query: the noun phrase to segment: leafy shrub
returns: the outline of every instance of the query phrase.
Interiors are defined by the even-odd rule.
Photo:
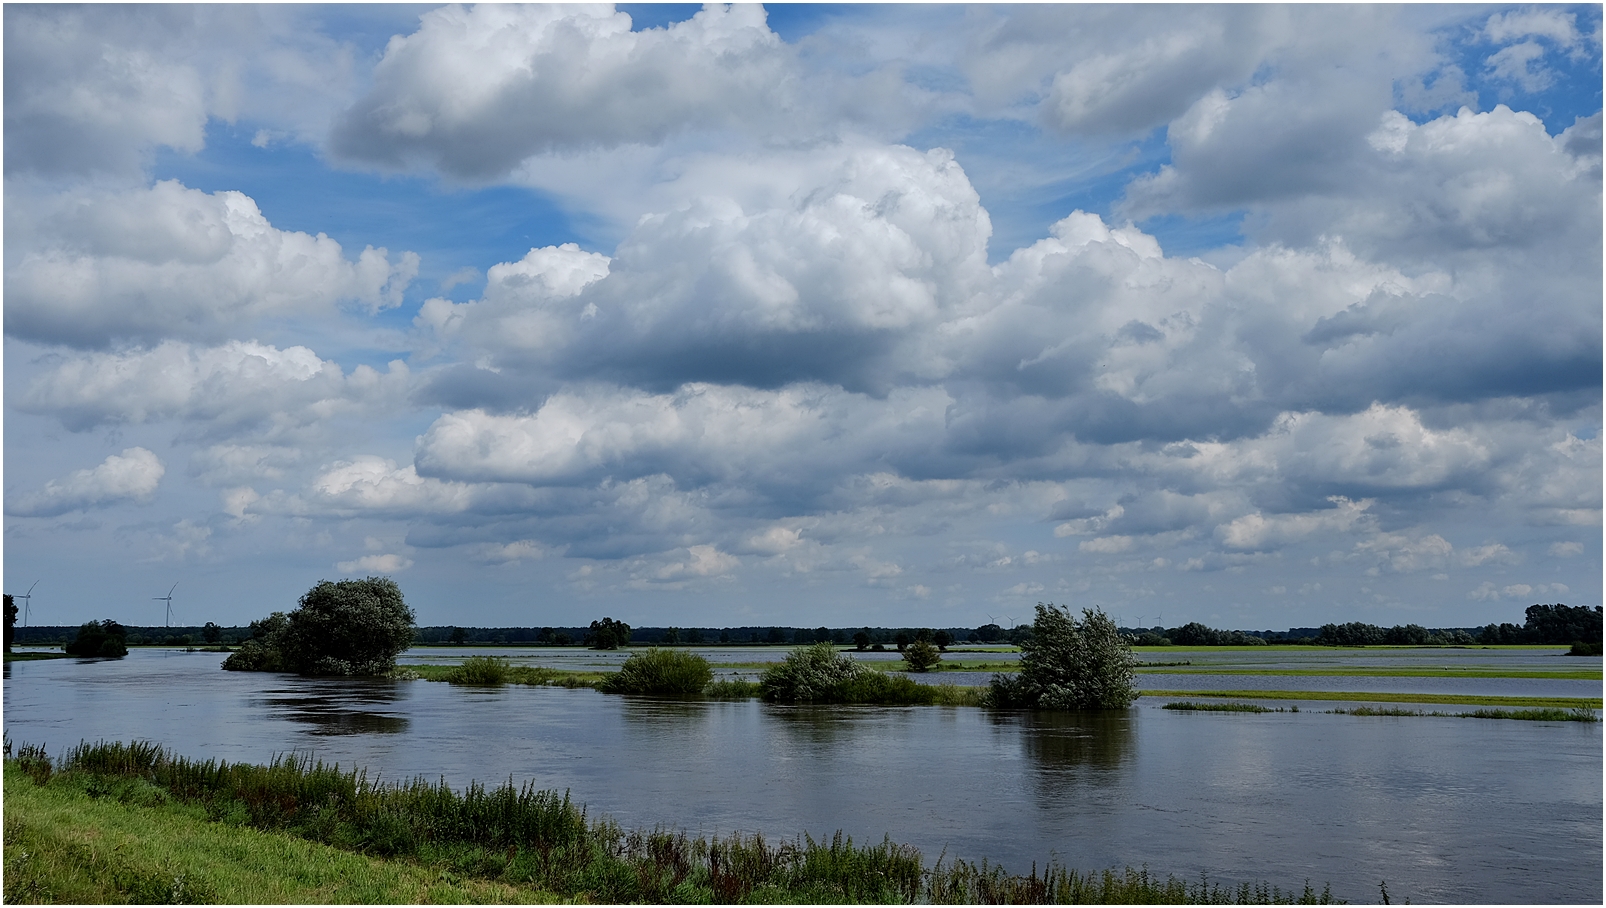
[[[65,652],[76,656],[120,658],[127,655],[126,629],[116,622],[109,619],[99,622],[91,621],[84,624],[79,628],[75,640],[64,647]]]
[[[700,694],[712,680],[713,672],[706,659],[701,656],[683,651],[665,650],[654,647],[631,655],[618,672],[608,675],[598,685],[598,689],[606,693],[689,695]]]
[[[454,684],[498,686],[507,683],[512,667],[506,658],[490,656],[475,656],[454,667],[447,675],[447,681]]]
[[[1038,603],[1030,637],[1022,642],[1021,672],[1016,676],[994,675],[989,696],[990,705],[1001,708],[1082,709],[1114,709],[1128,707],[1137,695],[1134,683],[1134,657],[1114,622],[1099,609],[1084,609],[1082,620],[1051,604]]]
[[[782,662],[765,670],[760,679],[763,699],[775,702],[842,702],[837,697],[839,686],[871,673],[869,669],[837,651],[832,644],[822,642],[793,650]]]
[[[936,646],[924,639],[917,639],[904,651],[904,661],[908,671],[917,672],[927,672],[941,661],[941,656]]]
[[[1581,641],[1574,641],[1568,655],[1579,656],[1601,656],[1603,652],[1602,644],[1598,642],[1594,643],[1589,643]]]
[[[277,613],[252,625],[253,639],[222,664],[226,670],[272,670],[295,671],[305,675],[384,675],[395,669],[395,656],[409,647],[414,635],[414,616],[394,581],[381,577],[370,577],[363,580],[321,581],[299,599],[298,607],[288,615]]]

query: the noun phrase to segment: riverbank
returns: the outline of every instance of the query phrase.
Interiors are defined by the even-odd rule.
[[[490,791],[473,784],[463,793],[421,780],[391,786],[368,782],[367,774],[286,758],[266,766],[192,761],[168,755],[154,745],[83,745],[56,761],[25,745],[5,765],[5,902],[430,903],[520,903],[564,901],[619,903],[877,903],[1330,904],[1332,893],[1307,886],[1295,893],[1261,883],[1230,888],[1152,876],[1146,869],[1081,873],[1052,864],[1023,878],[997,867],[946,858],[927,868],[918,850],[888,841],[865,847],[836,835],[829,843],[808,838],[771,845],[758,835],[708,840],[672,831],[625,831],[606,819],[592,819],[565,796],[507,785]]]

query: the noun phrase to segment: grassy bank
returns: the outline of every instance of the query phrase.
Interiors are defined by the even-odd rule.
[[[34,661],[70,658],[78,658],[63,652],[36,652],[8,653],[3,654],[4,663],[23,661]]]
[[[1259,700],[1345,701],[1355,702],[1408,703],[1485,706],[1511,708],[1602,709],[1602,698],[1504,697],[1439,694],[1362,692],[1248,690],[1143,690],[1140,696],[1157,697],[1219,698]]]
[[[466,879],[421,865],[383,860],[284,835],[208,821],[204,809],[164,798],[158,790],[130,785],[110,797],[88,777],[54,779],[46,786],[35,785],[8,760],[4,775],[4,902],[9,903],[100,904],[125,903],[315,904],[498,903],[554,902],[554,898],[534,890],[487,880]]]
[[[919,851],[888,841],[865,847],[839,835],[827,842],[806,838],[772,845],[759,835],[695,840],[675,831],[626,831],[571,804],[567,796],[508,785],[490,791],[473,784],[463,793],[423,780],[382,786],[364,774],[285,757],[266,767],[171,757],[153,744],[82,745],[57,762],[26,746],[4,764],[6,902],[522,902],[560,899],[612,903],[1303,903],[1332,903],[1328,890],[1284,891],[1264,884],[1230,887],[1151,876],[1146,869],[1079,873],[1050,862],[1044,872],[1012,877],[999,867],[951,859],[926,868]]]

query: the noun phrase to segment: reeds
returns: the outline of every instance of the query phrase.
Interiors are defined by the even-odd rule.
[[[1007,875],[1001,867],[955,860],[926,868],[917,849],[887,840],[860,846],[839,832],[827,842],[806,836],[773,844],[758,834],[694,840],[678,830],[627,831],[608,820],[592,820],[564,794],[506,783],[492,790],[473,783],[459,794],[442,782],[381,783],[361,770],[345,770],[295,755],[276,758],[267,766],[188,760],[147,742],[80,744],[59,761],[53,773],[29,773],[39,784],[80,785],[103,796],[143,804],[128,794],[135,789],[202,806],[212,820],[276,831],[352,851],[406,859],[464,876],[532,887],[564,898],[607,903],[869,902],[998,903],[1331,903],[1329,891],[1293,893],[1262,885],[1233,888],[1152,877],[1146,869],[1084,874],[1052,864],[1025,877]],[[41,749],[24,747],[21,752],[48,762]]]

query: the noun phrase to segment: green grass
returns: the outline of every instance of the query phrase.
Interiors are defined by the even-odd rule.
[[[313,904],[504,903],[551,902],[556,898],[533,889],[490,880],[467,878],[427,866],[382,860],[296,838],[208,820],[204,807],[176,801],[148,783],[111,790],[103,784],[91,795],[92,778],[58,780],[44,787],[35,785],[8,760],[4,775],[4,902],[9,903],[102,904],[127,903]]]
[[[1438,717],[1520,720],[1557,722],[1564,721],[1599,723],[1601,718],[1593,709],[1564,709],[1550,708],[1513,710],[1509,709],[1480,709],[1469,712],[1458,712],[1422,711],[1399,708],[1371,707],[1363,706],[1346,710],[1341,708],[1329,710],[1329,713],[1359,716]]]
[[[762,688],[759,682],[752,680],[736,678],[718,679],[711,682],[704,688],[703,695],[709,699],[730,700],[737,700],[758,698],[761,694]]]
[[[398,677],[464,684],[520,684],[534,686],[593,687],[610,673],[603,672],[563,671],[542,667],[517,665],[508,663],[501,682],[481,682],[453,679],[469,677],[462,672],[462,665],[436,665],[432,664],[412,665],[398,669]],[[486,659],[507,662],[496,657],[470,657],[465,663]]]
[[[1253,713],[1284,712],[1288,710],[1247,703],[1219,703],[1184,701],[1176,701],[1163,705],[1163,709],[1181,711],[1236,712]],[[1298,712],[1297,705],[1292,707],[1291,711]]]
[[[463,793],[427,781],[381,785],[359,770],[344,771],[304,759],[282,758],[267,766],[185,760],[147,743],[82,745],[57,762],[26,746],[4,765],[6,902],[149,902],[304,903],[519,902],[561,899],[613,903],[1183,903],[1331,903],[1329,890],[1285,891],[1263,884],[1231,887],[1152,876],[1146,868],[1083,873],[1049,861],[1041,873],[1013,877],[997,866],[942,859],[928,869],[918,850],[889,841],[860,846],[839,833],[828,841],[804,837],[772,844],[759,835],[696,840],[674,830],[628,831],[605,819],[592,819],[562,795],[506,785],[490,791],[472,783]]]
[[[20,661],[34,661],[54,659],[77,658],[63,652],[47,653],[32,652],[20,653],[9,653],[4,653],[3,662],[8,663]]]
[[[1271,700],[1299,700],[1418,703],[1506,707],[1571,708],[1602,709],[1602,700],[1598,698],[1507,697],[1437,694],[1357,692],[1242,690],[1195,691],[1182,690],[1140,690],[1140,696],[1166,697],[1196,697]]]
[[[1508,670],[1477,668],[1390,667],[1345,667],[1286,669],[1249,669],[1230,666],[1200,667],[1160,669],[1139,665],[1137,672],[1162,672],[1168,674],[1194,674],[1303,677],[1312,676],[1401,677],[1506,678],[1577,680],[1602,680],[1602,670],[1569,668],[1552,671],[1536,670]]]

